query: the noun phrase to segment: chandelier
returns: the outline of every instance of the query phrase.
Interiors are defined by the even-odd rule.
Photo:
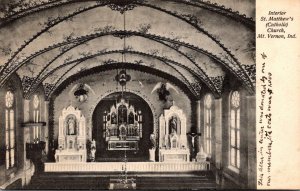
[[[126,34],[123,39],[123,45],[122,58],[121,69],[119,73],[117,69],[117,75],[115,76],[115,80],[121,85],[122,89],[122,98],[123,96],[124,87],[126,90],[126,85],[129,80],[130,82],[131,76],[126,73],[126,68],[124,66],[126,62],[126,54],[125,56],[126,48]],[[126,30],[126,15],[124,11],[123,16],[123,24],[124,34]]]
[[[124,69],[122,69],[115,77],[115,79],[122,87],[127,85],[126,84],[129,80],[130,82],[131,76],[127,74],[126,75],[126,70]]]
[[[126,68],[124,67],[124,63],[126,63],[126,57],[125,53],[126,49],[126,37],[124,37],[123,40],[122,62],[120,73],[117,69],[117,74],[115,77],[115,79],[117,82],[121,87],[121,99],[124,99],[123,95],[124,91],[124,87],[126,91],[126,85],[129,80],[130,82],[131,76],[126,73]],[[135,185],[135,179],[131,178],[132,179],[128,179],[127,168],[127,162],[128,162],[126,149],[125,148],[123,160],[124,164],[123,163],[121,173],[119,176],[118,181],[122,186],[122,188],[127,189]],[[126,31],[125,26],[126,20],[125,13],[125,11],[123,15],[124,21],[124,32]]]

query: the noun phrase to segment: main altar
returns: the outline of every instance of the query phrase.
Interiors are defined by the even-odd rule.
[[[105,111],[103,117],[103,137],[107,143],[107,150],[139,150],[139,141],[142,137],[143,133],[142,134],[143,129],[142,122],[142,114],[140,110],[137,112],[133,105],[128,105],[130,104],[124,100],[126,99],[120,99],[120,101],[113,105],[111,107],[109,111]]]

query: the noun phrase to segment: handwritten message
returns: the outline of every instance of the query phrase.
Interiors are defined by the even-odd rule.
[[[295,23],[295,19],[294,17],[289,15],[288,12],[284,11],[285,10],[282,10],[278,11],[270,11],[265,15],[267,16],[262,16],[259,21],[260,22],[264,23],[265,28],[265,32],[263,33],[259,33],[257,34],[257,38],[279,39],[293,39],[297,38],[295,31],[290,31],[289,29],[291,24]]]
[[[271,175],[272,165],[272,147],[273,143],[272,134],[272,100],[274,92],[273,91],[272,77],[272,73],[267,71],[268,60],[268,56],[264,53],[260,53],[263,61],[261,71],[262,76],[259,80],[260,88],[259,86],[260,93],[259,91],[260,96],[258,96],[259,106],[259,111],[258,109],[259,115],[259,135],[258,153],[257,158],[258,156],[258,186],[271,186],[272,179]]]

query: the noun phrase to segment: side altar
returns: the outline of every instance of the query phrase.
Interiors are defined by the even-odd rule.
[[[165,109],[163,113],[159,119],[159,162],[189,162],[190,154],[189,150],[187,146],[186,123],[186,117],[182,110],[174,105],[169,109]]]
[[[55,158],[56,162],[86,162],[87,158],[86,139],[86,118],[82,115],[80,110],[73,107],[74,106],[70,106],[63,109],[61,116],[59,118],[58,144],[58,148],[55,153]]]

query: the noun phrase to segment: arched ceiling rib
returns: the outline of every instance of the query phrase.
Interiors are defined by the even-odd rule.
[[[224,72],[219,68],[219,66],[213,63],[206,63],[202,61],[210,62],[210,58],[205,55],[202,55],[203,60],[201,60],[197,63],[192,60],[192,58],[196,58],[189,52],[185,54],[191,54],[188,56],[176,49],[174,49],[169,45],[162,43],[158,40],[150,40],[147,38],[140,36],[131,36],[127,38],[126,47],[131,50],[141,50],[149,54],[154,55],[159,55],[163,58],[167,58],[180,63],[185,63],[180,67],[184,68],[185,67],[189,69],[196,76],[206,83],[207,86],[217,90],[212,93],[218,94],[219,89],[216,88],[206,74],[207,72],[210,77],[224,76]],[[36,74],[32,76],[37,76],[37,78],[41,78],[44,76],[54,68],[62,65],[60,64],[72,59],[99,52],[112,50],[121,46],[124,41],[120,38],[108,36],[104,36],[104,37],[92,40],[87,42],[87,44],[81,44],[75,47],[77,49],[69,49],[63,56],[57,57],[55,53],[55,55],[53,55],[53,59],[47,58],[48,62],[52,64],[47,67],[43,68],[43,71],[41,71],[37,68],[34,70],[36,73],[41,72],[41,74]],[[23,67],[19,70],[20,74],[29,73],[30,67]],[[39,61],[35,62],[35,59],[32,59],[29,65],[38,65]],[[102,43],[101,50],[98,50],[98,45]],[[135,45],[134,41],[139,41],[141,44]],[[201,69],[201,68],[205,66],[206,73]],[[147,44],[151,46],[139,46],[142,44]],[[61,55],[61,52],[57,52],[57,55]],[[83,51],[85,50],[93,50],[91,51]],[[200,57],[199,53],[197,58]],[[155,46],[155,49],[151,48]],[[110,41],[110,43],[107,42]],[[118,61],[121,62],[121,60]],[[27,65],[27,63],[24,64]]]
[[[83,62],[79,62],[75,67],[72,67],[64,73],[64,75],[59,78],[52,87],[56,87],[49,91],[49,95],[47,96],[51,96],[51,95],[56,88],[58,87],[66,80],[70,77],[87,70],[104,66],[119,64],[120,65],[124,65],[124,63],[116,63],[112,62],[101,65],[99,65],[92,67],[92,65],[90,65],[82,70],[82,68],[80,68],[80,64]],[[198,94],[199,92],[194,92],[196,91],[191,85],[186,77],[176,69],[177,68],[168,63],[164,62],[162,62],[162,63],[164,67],[163,68],[170,68],[167,70],[173,70],[174,72],[170,75],[170,73],[165,70],[161,69],[162,67],[160,67],[154,68],[157,70],[163,73],[165,73],[169,75],[175,77],[183,84],[184,84],[191,94],[200,96]],[[137,68],[141,66],[143,66],[149,69],[149,64],[143,62],[137,65],[136,63],[125,63],[127,66],[128,64],[132,65]],[[200,85],[199,90],[200,91],[201,87]],[[48,85],[51,83],[47,83]],[[150,69],[154,69],[152,68],[150,68]]]
[[[9,20],[18,19],[6,25],[1,25],[0,32],[0,59],[0,86],[11,73],[16,71],[30,85],[25,85],[24,91],[30,93],[41,83],[51,85],[47,82],[55,75],[62,75],[58,72],[72,70],[72,64],[64,65],[67,61],[86,58],[90,55],[104,51],[120,51],[123,47],[123,38],[125,38],[128,52],[144,54],[155,60],[160,59],[169,64],[174,65],[180,74],[187,77],[186,84],[196,94],[194,84],[204,83],[215,95],[219,95],[225,74],[229,72],[242,82],[249,92],[254,92],[255,74],[255,62],[253,58],[255,54],[254,22],[249,19],[221,6],[200,1],[185,1],[175,0],[161,1],[151,0],[147,1],[141,0],[126,0],[122,6],[114,1],[79,1],[75,3],[60,1],[54,5],[50,2],[46,5],[54,7],[46,9],[44,5],[31,9],[32,13],[26,16],[25,11],[22,18],[19,13],[6,18]],[[86,61],[79,60],[81,68],[85,65]],[[69,72],[61,76],[61,80],[67,78]],[[126,18],[126,25],[124,31],[124,14]],[[220,28],[220,23],[227,24]],[[29,23],[33,23],[36,27],[32,27]],[[14,28],[14,32],[9,32]]]
[[[199,32],[187,23],[183,21],[172,22],[173,17],[163,13],[164,18],[160,18],[166,22],[156,22],[153,16],[159,13],[159,11],[149,11],[148,8],[139,8],[143,9],[135,13],[141,15],[145,12],[154,12],[153,15],[148,15],[139,19],[139,21],[135,21],[134,18],[135,12],[128,12],[126,17],[130,22],[126,22],[126,29],[130,31],[139,31],[144,29],[145,25],[149,26],[148,33],[168,37],[174,39],[182,40],[188,44],[200,47],[206,47],[206,50],[210,52],[214,52],[218,55],[230,56],[220,46],[206,35]],[[51,33],[45,32],[41,34],[32,42],[25,47],[24,48],[21,53],[23,57],[28,57],[33,52],[44,49],[50,44],[56,44],[70,38],[77,38],[91,34],[98,30],[105,30],[104,28],[98,27],[95,25],[86,24],[85,14],[95,15],[100,10],[94,9],[87,12],[85,12],[77,16],[72,22],[68,21],[64,21],[51,28]],[[110,23],[106,28],[116,30],[123,30],[123,16],[117,12],[112,17],[103,18],[103,16],[108,15],[111,11],[108,7],[101,8],[101,12],[100,16],[92,19],[88,22],[95,23],[101,23],[105,22]],[[172,31],[178,27],[179,25],[187,30],[176,31],[176,35]],[[10,63],[19,64],[18,57],[14,58]],[[167,24],[168,24],[168,29],[160,30]],[[149,17],[154,19],[147,19],[148,25],[143,22]]]
[[[192,59],[196,59],[199,58],[199,54],[203,56],[209,57],[213,59],[217,59],[218,58],[204,50],[187,44],[182,42],[154,35],[135,32],[129,31],[114,31],[107,33],[99,33],[85,37],[78,38],[78,40],[70,41],[67,47],[66,43],[58,43],[57,45],[49,47],[44,50],[50,51],[55,50],[54,56],[57,54],[63,54],[68,57],[68,55],[64,53],[71,50],[68,49],[72,47],[72,51],[76,47],[75,52],[79,50],[86,49],[85,45],[89,44],[90,45],[93,40],[94,42],[96,38],[107,37],[106,35],[110,35],[117,36],[121,33],[125,34],[124,35],[141,37],[153,40],[162,43],[167,46],[171,47],[176,50],[183,52],[187,55]],[[40,51],[35,53],[29,59],[22,61],[23,64],[30,60],[34,60],[34,56],[39,56]],[[127,39],[127,48],[135,48],[132,46],[140,46],[141,44],[138,45],[130,44]],[[205,67],[216,68],[217,64],[211,61],[210,65]],[[153,48],[148,51],[153,51],[155,54],[160,52],[157,48]],[[203,62],[204,61],[200,60],[196,63],[202,67]],[[101,46],[103,50],[107,48],[105,44]],[[117,46],[114,44],[115,47],[122,46],[123,41]],[[144,49],[149,47],[139,47],[136,49]],[[40,70],[36,69],[34,72],[38,73]],[[116,37],[109,37],[109,39],[113,39]],[[176,58],[181,55],[174,55]],[[65,58],[60,58],[62,62]],[[222,70],[220,68],[217,74]],[[104,42],[100,42],[100,44],[106,43]],[[210,75],[210,71],[205,71],[209,73]],[[93,48],[99,48],[94,46]],[[155,43],[154,41],[150,43]],[[129,38],[129,40],[133,37]],[[87,52],[89,51],[84,51]]]
[[[157,69],[165,72],[182,80],[190,90],[196,94],[200,92],[195,92],[196,90],[190,85],[196,82],[200,79],[195,78],[191,73],[192,71],[187,68],[183,69],[180,63],[170,60],[166,58],[155,55],[151,55],[146,53],[134,51],[126,51],[125,54],[130,56],[128,61],[137,65],[145,65],[149,67],[157,68]],[[109,60],[104,60],[101,64],[98,60],[92,61],[98,66],[107,64],[116,63],[122,62],[121,57],[124,50],[116,50],[114,51],[102,52],[86,56],[73,60],[69,61],[69,63],[64,63],[70,68],[65,68],[61,71],[58,71],[57,76],[64,76],[66,72],[69,72],[69,69],[73,69],[70,65],[74,65],[71,63],[79,63],[81,68],[75,68],[75,72],[82,70],[82,68],[88,68],[94,64],[88,63],[82,66],[85,60],[88,60],[95,57],[110,54]],[[148,63],[144,63],[143,59],[140,57],[148,57],[156,60],[154,66],[149,65]],[[48,84],[53,83],[53,79],[51,77],[43,81],[50,83]],[[174,71],[179,74],[175,76]]]
[[[134,79],[135,74],[130,73],[135,70],[145,73],[151,74],[162,78],[173,83],[179,88],[188,96],[191,98],[195,98],[193,93],[183,84],[181,80],[175,77],[170,75],[164,71],[158,70],[155,68],[150,68],[146,66],[140,65],[137,66],[135,63],[113,63],[100,66],[92,67],[83,71],[75,73],[70,74],[66,79],[61,80],[59,84],[54,90],[49,89],[45,90],[51,93],[50,97],[57,95],[67,87],[71,83],[75,80],[79,80],[83,77],[90,76],[95,76],[97,73],[97,80],[101,79],[101,82],[103,86],[107,85],[107,81],[111,80],[118,71],[126,66],[128,74],[133,75],[131,80],[129,86],[142,86],[140,82],[144,83],[144,81],[149,81],[145,83],[151,82],[151,79],[143,78]],[[109,72],[111,77],[110,79],[103,75],[102,71],[106,71],[107,70],[113,70]],[[121,88],[115,81],[115,84],[111,90]],[[96,81],[93,83],[97,83]]]
[[[217,65],[213,63],[211,63],[204,65],[205,68],[207,73],[209,74],[210,73],[207,67],[213,68],[213,65],[215,65],[213,70],[214,72],[214,74],[219,74],[217,73],[216,72],[216,68],[218,71],[218,67]],[[65,58],[67,60],[73,56],[73,54],[70,55],[63,58],[59,58],[61,59],[60,62],[56,63],[57,64],[63,63]],[[51,64],[52,61],[53,60],[48,58],[50,57],[44,56],[48,59],[46,59],[41,63],[46,63],[49,59]],[[156,49],[152,49],[154,50],[153,55],[154,53],[157,54],[161,52]],[[31,58],[31,62],[30,62],[33,67],[38,64],[31,63],[35,60]],[[60,55],[59,48],[55,48],[55,52],[56,51],[58,55]],[[168,40],[170,42],[174,42],[169,39],[163,38],[160,39]],[[191,56],[189,57],[199,58],[199,55],[195,55],[197,56]],[[151,35],[147,35],[154,38],[157,38],[158,37]],[[180,45],[184,45],[184,43],[176,42]],[[201,60],[196,64],[199,64],[201,67]],[[129,34],[131,33],[126,33],[130,36],[134,34],[135,33]],[[82,43],[83,42],[80,38],[79,43],[79,44]],[[35,72],[39,71],[38,68],[35,68]],[[84,46],[83,48],[79,48],[80,50],[85,49]],[[119,32],[115,33],[112,34],[117,35]],[[82,52],[78,54],[84,54],[84,52]],[[110,43],[115,45],[117,43]],[[192,48],[194,47],[192,46],[187,46]],[[189,65],[187,64],[189,63],[185,62],[186,65]],[[23,69],[27,70],[27,67]],[[22,70],[18,70],[21,72],[22,74]],[[150,52],[150,54],[152,50],[151,48]],[[220,69],[221,73],[222,75],[222,71]],[[88,54],[86,51],[85,54]],[[55,57],[53,58],[56,58],[56,56],[54,55]],[[44,68],[45,70],[48,68]],[[62,50],[66,51],[65,49]],[[177,56],[176,54],[173,55]],[[180,61],[180,58],[176,58],[179,59]],[[180,49],[180,47],[177,48]],[[158,46],[153,46],[156,47]],[[180,46],[183,47],[185,46]],[[103,48],[105,49],[104,46]],[[89,48],[92,49],[94,48]],[[25,64],[26,66],[26,61]],[[153,39],[155,40],[157,39]],[[159,41],[158,39],[157,41]],[[220,72],[218,73],[220,74]],[[213,75],[212,77],[214,77]],[[51,51],[51,48],[50,49]],[[199,52],[199,49],[198,50]],[[200,76],[200,73],[199,74]]]
[[[44,11],[51,8],[56,7],[62,7],[65,5],[74,4],[75,1],[79,6],[79,3],[95,3],[105,5],[109,5],[112,7],[116,7],[120,6],[120,1],[114,0],[110,0],[106,1],[102,0],[101,1],[97,0],[81,1],[83,0],[39,0],[39,2],[33,0],[21,1],[17,1],[11,0],[10,3],[6,3],[1,4],[0,21],[1,27],[7,23],[36,12]],[[169,1],[182,3],[184,5],[191,4],[214,12],[231,18],[249,25],[254,28],[253,18],[255,18],[255,5],[252,0],[234,1],[213,0],[208,1],[202,0],[192,0],[194,1],[186,0],[185,1],[179,0],[169,0]],[[123,0],[124,4],[129,3],[133,4],[138,3],[145,2],[145,0]],[[67,9],[64,7],[63,12]],[[132,8],[135,6],[127,6]],[[150,1],[153,3],[156,1]]]

